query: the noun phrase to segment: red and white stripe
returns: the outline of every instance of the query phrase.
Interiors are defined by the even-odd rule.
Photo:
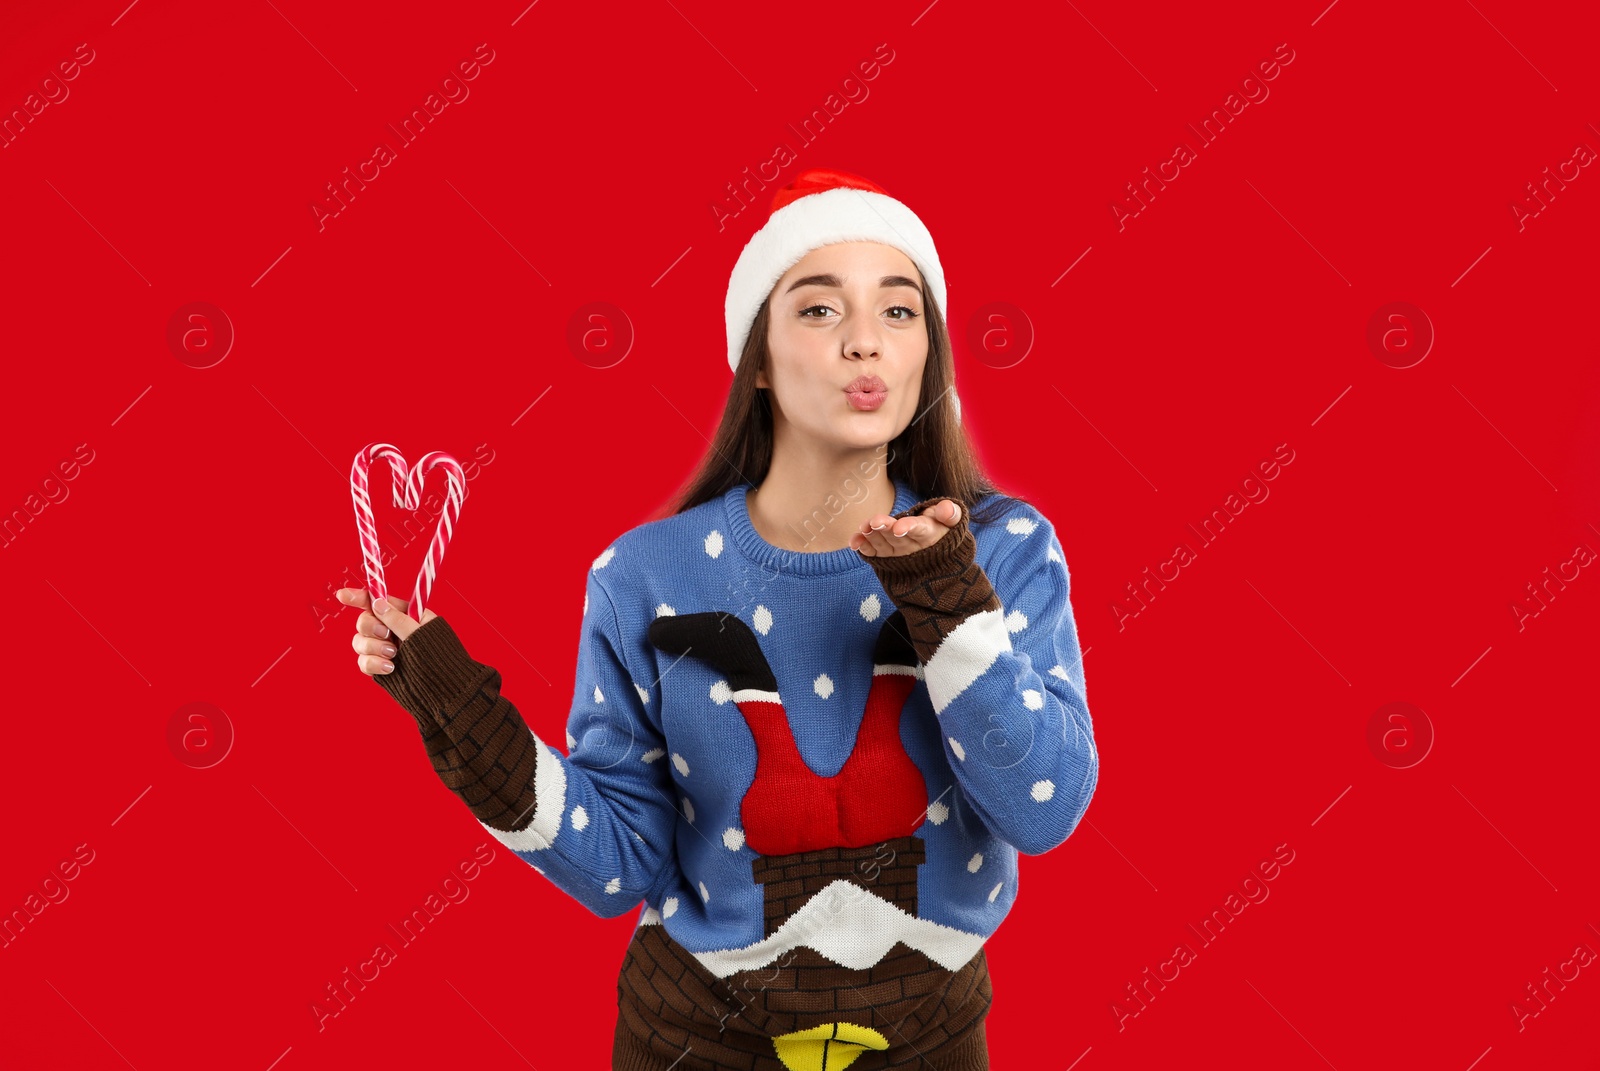
[[[392,476],[394,504],[399,508],[413,510],[420,508],[422,485],[435,466],[444,470],[447,484],[445,504],[414,586],[408,612],[419,621],[450,539],[465,495],[465,476],[458,461],[446,452],[433,451],[422,458],[413,469],[398,449],[389,443],[371,443],[356,454],[351,469],[351,491],[370,595],[374,604],[387,596],[379,542],[370,497],[370,466],[381,458],[389,463]]]

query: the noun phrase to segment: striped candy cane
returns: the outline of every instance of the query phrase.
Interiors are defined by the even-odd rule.
[[[388,461],[392,476],[394,504],[399,508],[414,510],[420,507],[423,484],[432,469],[438,467],[445,471],[447,486],[446,501],[412,592],[409,611],[419,621],[432,588],[438,565],[442,562],[464,499],[466,481],[460,463],[447,453],[437,450],[424,456],[414,468],[409,467],[399,449],[387,443],[372,443],[355,455],[351,471],[351,491],[370,595],[373,603],[387,597],[381,554],[372,510],[369,485],[371,463],[380,459]]]

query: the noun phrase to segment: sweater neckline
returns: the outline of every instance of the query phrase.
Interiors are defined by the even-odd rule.
[[[870,563],[857,551],[847,546],[835,550],[818,552],[796,551],[777,547],[762,537],[752,524],[748,511],[747,495],[755,486],[747,481],[732,487],[724,496],[725,513],[733,541],[742,553],[754,563],[786,573],[804,575],[819,575],[839,573],[855,568],[871,568]],[[898,514],[917,502],[913,488],[900,479],[894,479],[896,497],[892,512]]]

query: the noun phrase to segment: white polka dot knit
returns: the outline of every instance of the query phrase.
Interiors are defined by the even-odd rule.
[[[620,1029],[663,1058],[688,1046],[682,1067],[791,1067],[789,1045],[851,1046],[849,1052],[929,1052],[969,1037],[987,1007],[987,974],[957,998],[939,989],[971,967],[1017,897],[1019,852],[1036,856],[1061,844],[1077,828],[1097,784],[1098,764],[1064,556],[1053,525],[1027,502],[991,495],[1001,512],[985,524],[964,514],[933,546],[891,557],[778,549],[752,527],[743,483],[716,499],[627,531],[596,556],[586,576],[573,699],[559,743],[551,710],[518,711],[500,691],[500,673],[472,659],[442,616],[400,642],[394,673],[373,678],[416,718],[437,774],[498,841],[598,916],[614,917],[641,906],[619,989]],[[896,479],[895,516],[916,514],[935,503]],[[660,962],[673,962],[671,986],[662,985]],[[940,1022],[926,1012],[940,993]]]

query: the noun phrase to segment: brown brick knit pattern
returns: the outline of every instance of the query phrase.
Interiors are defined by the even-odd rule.
[[[945,637],[971,615],[982,611],[999,609],[1001,605],[984,570],[975,561],[976,542],[968,523],[968,510],[963,506],[956,525],[930,546],[906,554],[891,556],[866,556],[890,598],[903,613],[911,641],[921,662],[927,664]],[[893,516],[900,518],[918,515],[945,498],[941,496],[922,501]]]
[[[766,967],[718,979],[667,934],[664,925],[641,924],[628,947],[618,987],[619,1018],[612,1068],[642,1071],[670,1067],[677,1071],[785,1071],[771,1038],[842,1020],[873,1028],[890,1040],[889,1050],[861,1050],[849,1067],[854,1071],[897,1067],[957,1071],[988,1071],[988,1056],[983,1024],[992,1002],[992,988],[983,949],[954,973],[900,941],[874,966],[858,970],[843,967],[808,947],[796,947]],[[917,910],[916,870],[924,858],[922,838],[908,836],[861,848],[838,847],[752,860],[753,879],[763,886],[767,936],[831,881],[843,879],[866,895],[879,895],[914,916]]]
[[[534,775],[537,755],[534,736],[514,706],[500,693],[501,677],[494,668],[472,660],[444,618],[436,616],[417,628],[404,641],[395,640],[394,672],[372,676],[416,721],[435,772],[446,787],[458,796],[481,822],[507,832],[530,824],[535,807]]]
[[[653,1048],[638,1040],[620,1016],[614,1032],[611,1071],[693,1071],[698,1065],[688,1063],[693,1056],[693,1050],[675,1050],[671,1056],[665,1054],[665,1048]],[[916,1071],[990,1071],[985,1020],[979,1020],[962,1041],[939,1053],[924,1053],[917,1064],[906,1065]],[[851,1065],[851,1069],[868,1067],[863,1057]]]

